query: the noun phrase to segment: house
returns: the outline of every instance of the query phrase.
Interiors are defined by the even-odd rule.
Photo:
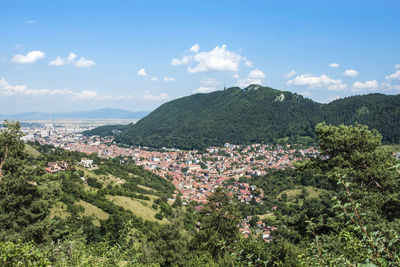
[[[69,168],[69,164],[66,162],[62,161],[58,164],[59,166],[63,171],[67,171]]]
[[[58,162],[49,162],[48,161],[47,166],[45,169],[46,172],[52,173],[56,173],[62,170],[60,166],[56,163]]]
[[[86,158],[82,158],[80,164],[81,165],[86,168],[93,168],[93,160],[88,159]]]

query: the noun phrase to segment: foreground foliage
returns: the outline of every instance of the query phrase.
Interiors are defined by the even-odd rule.
[[[179,196],[171,207],[167,201],[174,189],[168,181],[144,170],[130,162],[124,165],[117,159],[109,161],[90,156],[100,168],[91,174],[77,168],[61,174],[46,174],[42,171],[46,161],[67,160],[73,167],[82,155],[75,152],[67,152],[49,147],[34,146],[43,154],[38,158],[31,158],[24,153],[24,145],[19,139],[21,135],[18,124],[5,123],[6,127],[0,134],[0,162],[1,166],[0,187],[0,266],[281,266],[400,266],[400,174],[400,164],[387,149],[381,147],[382,136],[376,131],[370,131],[365,125],[346,126],[316,125],[316,133],[319,138],[321,155],[299,163],[295,170],[272,171],[266,176],[240,180],[255,187],[254,194],[260,194],[259,188],[263,191],[263,204],[252,202],[248,204],[240,203],[223,189],[218,187],[201,212],[194,212],[195,202],[183,207]],[[108,196],[121,196],[141,201],[148,201],[155,198],[153,207],[167,223],[145,221],[134,213],[110,201]],[[273,232],[273,241],[266,243],[256,232],[245,238],[239,233],[239,224],[244,217],[253,216],[249,223],[254,226],[262,214],[264,223],[275,226],[279,229]],[[99,226],[94,225],[93,218],[82,216],[81,200],[107,213]],[[51,215],[56,203],[61,203],[66,206],[66,219]],[[80,177],[88,177],[92,179],[86,186]],[[105,177],[119,181],[118,185],[108,181]]]

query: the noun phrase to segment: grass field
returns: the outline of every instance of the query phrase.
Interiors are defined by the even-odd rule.
[[[91,171],[81,166],[76,166],[76,169],[79,170],[83,171],[85,176],[87,177],[91,177],[97,179],[97,181],[101,183],[105,186],[106,186],[111,183],[116,184],[116,185],[125,183],[125,180],[121,179],[110,174],[107,175],[109,176],[99,175],[98,175]]]
[[[93,217],[93,224],[96,226],[100,226],[100,220],[107,220],[109,216],[110,215],[97,207],[89,203],[82,200],[81,200],[77,203],[80,205],[84,208],[84,212],[83,214],[84,216]]]
[[[93,219],[93,224],[96,226],[100,226],[100,220],[107,220],[109,216],[110,215],[97,207],[89,203],[82,200],[80,200],[77,204],[83,207],[84,209],[82,216],[86,216],[94,218]],[[50,212],[50,218],[59,217],[63,219],[67,219],[70,214],[67,210],[67,205],[61,202],[57,202],[52,208]]]
[[[274,219],[276,218],[274,214],[271,212],[261,215],[257,215],[260,219],[261,220],[265,219],[266,218]]]
[[[303,186],[305,187],[300,187],[295,189],[291,189],[282,191],[277,197],[279,199],[281,198],[282,194],[286,193],[287,197],[288,197],[288,201],[293,201],[297,196],[301,194],[303,188],[307,190],[308,194],[307,199],[309,199],[317,197],[325,190],[317,188],[310,186]]]
[[[28,144],[25,144],[24,152],[28,154],[29,155],[34,158],[37,158],[43,155],[33,147]]]
[[[59,202],[55,203],[55,204],[50,211],[50,218],[59,217],[63,219],[65,219],[68,217],[69,213],[66,209],[66,204]]]
[[[161,221],[157,220],[154,216],[158,211],[153,209],[152,208],[153,201],[149,201],[134,199],[128,198],[130,197],[120,196],[107,196],[107,200],[108,199],[115,204],[124,208],[125,209],[130,211],[139,217],[141,217],[145,220],[164,223],[168,221],[165,218]]]

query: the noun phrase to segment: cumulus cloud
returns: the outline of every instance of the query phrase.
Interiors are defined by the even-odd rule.
[[[294,76],[295,74],[296,76],[296,71],[293,70],[289,72],[290,73],[285,74],[285,78],[290,78]]]
[[[213,78],[205,78],[201,80],[201,82],[203,85],[210,86],[215,86],[220,85],[220,82]]]
[[[396,64],[395,67],[395,68],[400,69],[400,64]]]
[[[49,62],[49,65],[52,66],[62,66],[68,64],[72,64],[77,56],[76,54],[72,53],[71,53],[67,56],[69,57],[62,58],[59,56],[55,59]]]
[[[133,96],[127,95],[129,96],[119,96],[115,97],[108,95],[103,95],[91,90],[84,90],[80,92],[74,92],[66,88],[62,89],[33,89],[29,88],[25,85],[12,85],[2,77],[0,80],[0,96],[28,96],[32,97],[37,96],[43,97],[44,96],[54,96],[69,97],[73,100],[91,100],[100,101],[108,99],[122,100],[123,99],[129,99]]]
[[[193,57],[194,56],[185,56],[181,59],[177,59],[177,58],[172,59],[171,64],[172,66],[183,65],[187,65],[192,61]]]
[[[159,79],[157,77],[153,77],[152,76],[151,81],[157,81]]]
[[[239,69],[239,65],[243,57],[236,53],[226,49],[226,45],[216,47],[212,50],[208,52],[202,52],[198,53],[194,56],[193,60],[199,64],[193,68],[189,66],[188,71],[190,73],[206,72],[211,70],[222,71],[230,71],[237,72]]]
[[[207,93],[212,92],[216,90],[216,88],[211,86],[202,86],[192,91],[194,93]]]
[[[161,100],[165,100],[169,98],[168,94],[166,93],[161,93],[158,95],[154,95],[152,94],[148,91],[146,91],[143,97],[143,99],[157,101]]]
[[[352,92],[360,92],[364,90],[373,90],[377,88],[378,86],[378,82],[375,80],[371,80],[369,81],[362,82],[358,81],[354,82],[352,86]]]
[[[264,79],[266,77],[264,73],[260,70],[253,70],[249,73],[248,77],[249,75],[249,78],[260,79]]]
[[[398,70],[394,73],[386,76],[384,77],[388,80],[391,80],[400,79],[400,70]]]
[[[32,51],[24,55],[18,54],[13,56],[12,62],[20,64],[31,64],[36,62],[37,60],[42,59],[45,57],[45,53],[41,51]]]
[[[173,77],[165,77],[164,80],[166,82],[171,82],[175,80],[175,78]]]
[[[337,63],[332,63],[328,65],[329,67],[334,68],[338,68],[339,66],[339,64]]]
[[[96,63],[94,61],[87,59],[83,57],[81,57],[78,61],[74,62],[74,65],[77,67],[83,68],[86,67],[90,67],[96,65]]]
[[[192,52],[197,53],[200,49],[200,48],[199,44],[196,44],[194,45],[190,48],[191,53]]]
[[[263,82],[263,80],[266,76],[262,71],[258,70],[252,70],[248,75],[246,78],[240,79],[237,80],[235,85],[241,87],[247,87],[248,85],[255,84],[260,84],[260,86]]]
[[[225,71],[238,72],[240,63],[244,61],[247,66],[252,65],[252,63],[242,56],[235,52],[228,50],[226,45],[216,46],[213,50],[205,52],[199,52],[200,47],[195,45],[190,50],[193,54],[184,56],[180,59],[176,58],[172,59],[171,65],[175,66],[180,65],[188,65],[194,63],[194,66],[188,66],[187,71],[192,74],[201,72],[214,71]]]
[[[71,64],[75,66],[80,68],[89,67],[96,65],[97,64],[93,61],[82,57],[78,60],[74,60],[78,57],[77,56],[76,54],[71,52],[67,57],[63,57],[63,58],[59,56],[55,59],[49,62],[49,65],[52,66],[62,66]]]
[[[348,86],[344,84],[343,84],[342,80],[338,79],[333,79],[328,76],[324,74],[323,74],[319,76],[314,76],[310,74],[303,74],[296,76],[294,79],[287,81],[286,85],[308,86],[309,89],[313,89],[318,88],[325,86],[328,90],[340,90],[344,89]]]
[[[142,69],[138,70],[137,75],[140,76],[147,76],[146,70],[144,68],[140,68]]]
[[[247,78],[242,79],[238,79],[235,85],[241,87],[246,87],[252,84],[257,84],[261,85],[262,84],[262,80],[260,79],[256,79],[247,77]]]
[[[345,70],[342,75],[345,76],[350,77],[354,77],[358,76],[359,72],[355,70],[351,69],[347,70]]]

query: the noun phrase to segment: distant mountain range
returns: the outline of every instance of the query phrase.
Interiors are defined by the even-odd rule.
[[[236,87],[204,94],[196,94],[171,101],[164,104],[136,123],[122,127],[118,126],[99,127],[85,134],[112,135],[115,128],[121,132],[114,137],[117,142],[132,145],[139,145],[153,147],[176,147],[185,149],[202,148],[212,145],[220,146],[227,142],[235,144],[288,142],[289,143],[314,143],[316,139],[314,128],[319,121],[337,125],[342,123],[347,124],[361,123],[379,131],[383,136],[383,142],[400,143],[400,95],[371,94],[359,96],[354,96],[336,100],[328,104],[321,104],[297,94],[286,91],[282,91],[258,85],[252,85],[244,89]]]
[[[25,121],[48,120],[59,120],[96,119],[141,119],[151,112],[145,111],[133,112],[120,109],[105,108],[89,111],[80,111],[72,112],[56,113],[34,112],[23,113],[11,115],[0,115],[0,119],[14,120]]]

